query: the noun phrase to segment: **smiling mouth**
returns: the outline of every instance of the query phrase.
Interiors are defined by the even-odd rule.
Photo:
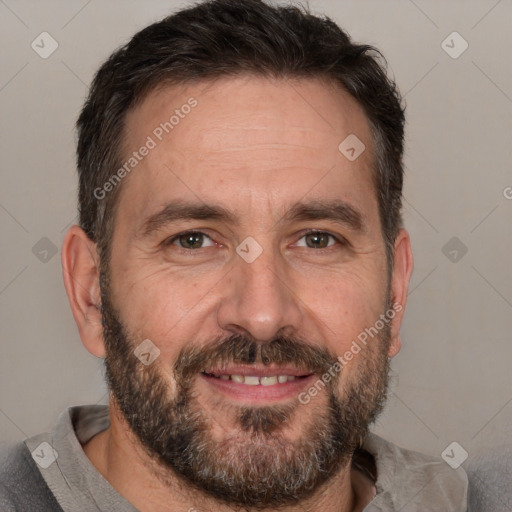
[[[280,384],[284,384],[288,382],[292,382],[298,379],[303,379],[308,377],[312,374],[300,375],[266,375],[262,376],[254,375],[228,374],[224,373],[220,374],[210,373],[203,371],[202,374],[207,377],[218,379],[224,381],[231,381],[240,384],[244,384],[248,386],[270,386]]]
[[[303,369],[291,366],[267,365],[257,364],[236,364],[219,367],[204,368],[199,374],[200,380],[216,393],[219,393],[229,399],[241,404],[267,405],[296,399],[300,392],[315,380],[316,374],[309,369]]]
[[[219,372],[208,370],[200,373],[200,380],[206,385],[208,390],[213,391],[216,396],[222,396],[230,402],[245,406],[251,405],[256,406],[265,406],[298,400],[298,396],[307,386],[312,384],[316,375],[311,373],[305,374],[297,370],[288,372],[276,369],[266,372],[259,372],[256,368],[236,369],[232,368],[226,371]]]

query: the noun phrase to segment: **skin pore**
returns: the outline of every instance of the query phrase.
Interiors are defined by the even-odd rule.
[[[99,289],[99,261],[94,245],[77,225],[69,229],[62,249],[65,284],[84,345],[93,355],[106,356],[100,301],[108,296],[114,325],[117,319],[131,350],[148,338],[161,352],[148,368],[134,358],[134,375],[140,373],[141,383],[153,382],[156,396],[161,387],[163,400],[178,398],[186,381],[190,400],[206,425],[210,441],[232,447],[228,452],[236,460],[236,453],[255,440],[254,431],[241,429],[239,410],[248,408],[249,425],[257,408],[283,409],[287,420],[275,426],[276,446],[270,433],[257,438],[262,453],[267,445],[278,453],[281,446],[296,446],[307,437],[317,418],[327,418],[332,407],[327,387],[304,406],[296,398],[322,375],[320,368],[312,372],[308,348],[335,358],[343,355],[360,332],[373,325],[391,302],[403,305],[388,329],[343,368],[331,389],[343,404],[352,390],[367,389],[369,406],[377,406],[382,381],[367,383],[368,370],[383,367],[382,355],[392,357],[400,350],[399,332],[413,263],[408,235],[402,229],[395,242],[393,274],[389,279],[372,173],[373,154],[371,134],[364,112],[349,95],[319,80],[289,80],[244,76],[182,86],[163,87],[153,92],[126,116],[124,149],[127,155],[142,146],[155,129],[192,96],[198,105],[152,148],[123,182],[116,214],[108,276],[108,295]],[[84,446],[85,454],[112,486],[141,511],[223,511],[256,509],[218,501],[182,480],[151,454],[136,435],[113,392],[110,403],[111,426]],[[342,461],[332,477],[299,502],[281,506],[279,510],[341,512],[362,510],[375,494],[371,482],[350,467],[350,458]],[[253,386],[209,377],[201,371],[192,372],[187,381],[179,379],[175,369],[184,354],[201,353],[237,336],[254,343],[256,356],[243,361],[228,357],[222,366],[211,352],[209,372],[253,376],[287,375],[301,377],[282,384]],[[306,350],[296,352],[303,365],[282,361],[285,351],[272,353],[270,347],[279,338],[303,342]],[[355,161],[349,161],[337,147],[350,134],[355,134],[367,148]],[[236,248],[262,253],[249,263]],[[264,366],[262,358],[267,350],[281,363]],[[184,215],[183,206],[194,207],[196,216]],[[250,451],[232,465],[243,467]],[[277,510],[276,503],[263,510]]]

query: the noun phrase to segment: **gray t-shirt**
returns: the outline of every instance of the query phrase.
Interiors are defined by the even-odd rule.
[[[467,468],[470,485],[469,496],[468,498],[469,504],[468,512],[508,512],[512,511],[512,445],[507,445],[490,450],[485,453],[470,460]]]
[[[95,468],[84,453],[82,445],[109,426],[108,406],[82,406],[69,408],[61,414],[54,431],[27,439],[0,457],[0,512],[138,512],[135,508],[110,485]],[[442,460],[401,448],[371,433],[363,447],[373,458],[377,476],[375,484],[377,495],[363,512],[467,512],[467,478],[463,468],[453,469]]]

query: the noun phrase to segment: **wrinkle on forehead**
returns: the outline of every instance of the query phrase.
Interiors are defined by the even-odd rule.
[[[207,132],[197,133],[197,140],[201,142],[204,152],[216,152],[246,150],[262,150],[269,149],[290,151],[303,150],[317,151],[330,146],[337,148],[337,135],[331,131],[322,131],[309,128],[288,127],[284,128],[273,128],[269,126],[263,128],[242,126],[232,127],[236,122],[240,122],[239,118],[230,125],[216,126]]]
[[[255,143],[282,143],[307,147],[332,145],[330,139],[337,145],[352,131],[370,144],[370,130],[362,107],[342,88],[318,79],[289,80],[247,76],[220,78],[211,82],[193,84],[189,86],[177,85],[159,88],[128,113],[125,125],[125,147],[137,147],[158,124],[165,121],[192,96],[199,104],[163,139],[162,144],[172,144],[173,139],[188,139],[195,147],[205,144],[205,149],[214,149],[220,144],[231,144],[235,146],[246,137],[255,137]]]
[[[239,201],[247,208],[257,197],[277,200],[273,207],[279,209],[281,202],[292,197],[296,199],[314,188],[317,194],[338,195],[364,203],[372,184],[369,168],[371,164],[371,133],[364,111],[349,94],[316,80],[305,79],[291,86],[286,80],[270,80],[259,77],[249,80],[245,77],[219,80],[207,87],[203,84],[163,88],[152,93],[126,117],[127,147],[138,148],[158,125],[194,96],[198,104],[157,145],[128,177],[129,201],[132,210],[145,210],[155,204],[183,195],[233,202]],[[354,162],[349,162],[338,150],[339,143],[351,133],[355,133],[369,149]]]

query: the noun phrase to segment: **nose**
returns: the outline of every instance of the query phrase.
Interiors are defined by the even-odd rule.
[[[277,335],[289,335],[300,330],[303,315],[301,314],[300,299],[293,291],[293,284],[287,273],[284,263],[278,261],[278,257],[265,251],[254,262],[248,263],[241,258],[234,263],[235,267],[229,275],[217,312],[217,321],[223,330],[250,336],[257,341],[261,342],[270,341]]]

